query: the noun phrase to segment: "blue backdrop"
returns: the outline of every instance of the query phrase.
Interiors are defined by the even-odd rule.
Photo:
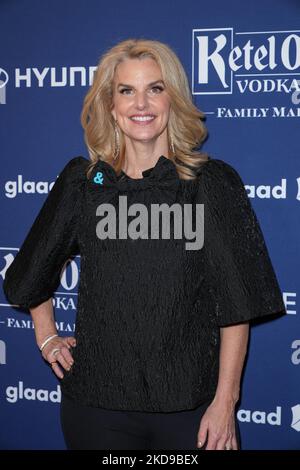
[[[173,0],[142,2],[136,0],[107,2],[100,0],[31,0],[21,1],[0,1],[0,30],[1,52],[0,70],[1,214],[1,259],[0,272],[3,281],[5,272],[23,241],[57,176],[68,160],[79,155],[88,156],[79,119],[83,100],[90,84],[90,76],[103,52],[121,40],[132,38],[157,39],[170,45],[181,59],[188,76],[195,104],[206,113],[209,137],[202,149],[213,156],[227,161],[238,170],[249,192],[249,196],[260,222],[289,314],[275,321],[253,326],[238,415],[244,449],[300,449],[300,400],[299,387],[300,340],[297,295],[299,288],[299,221],[300,191],[299,142],[300,93],[295,91],[300,84],[300,3],[295,0],[253,0],[249,2],[212,0],[208,2]],[[0,400],[1,414],[0,449],[65,449],[59,421],[60,389],[56,378],[42,360],[36,345],[31,317],[10,306],[1,290],[0,341]],[[66,266],[61,285],[54,298],[57,326],[64,335],[73,334],[76,310],[79,257]]]

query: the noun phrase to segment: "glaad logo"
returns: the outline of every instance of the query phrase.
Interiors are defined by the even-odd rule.
[[[61,399],[61,392],[60,385],[57,385],[56,390],[52,391],[47,390],[43,389],[28,388],[24,388],[24,385],[22,381],[19,381],[18,386],[8,386],[6,390],[6,400],[11,403],[15,403],[19,400],[23,399],[28,400],[36,400],[44,402],[60,403]]]
[[[300,88],[294,75],[300,71],[300,31],[266,31],[234,32],[233,28],[193,29],[192,88],[194,94],[233,94],[234,77],[239,93],[280,92],[288,93]]]
[[[34,193],[43,194],[48,194],[54,185],[55,181],[50,183],[46,181],[37,181],[39,182],[31,181],[23,181],[23,175],[19,174],[17,177],[17,180],[8,180],[5,184],[5,196],[9,198],[15,198],[19,194],[36,194]]]
[[[270,198],[279,199],[287,199],[287,179],[282,177],[280,184],[272,186],[263,184],[255,186],[256,185],[245,185],[245,188],[249,197],[253,198],[257,197],[261,199],[272,199]],[[297,183],[296,198],[300,202],[300,176],[296,180]]]
[[[252,422],[256,424],[267,424],[281,426],[281,407],[277,406],[275,412],[266,413],[265,411],[255,411],[240,409],[237,414],[237,417],[240,422],[246,422],[250,423]]]
[[[0,104],[6,104],[6,86],[8,82],[9,78],[8,74],[7,73],[4,69],[0,68]]]
[[[291,356],[291,360],[292,364],[297,365],[299,365],[300,363],[300,340],[294,340],[291,345],[291,348],[294,350]]]
[[[261,199],[268,199],[272,198],[277,199],[287,199],[287,179],[281,179],[281,184],[273,186],[269,185],[257,185],[259,186],[251,185],[245,185],[245,190],[246,188],[249,198],[253,198],[257,197]]]
[[[6,345],[4,341],[2,340],[0,340],[0,365],[5,365],[6,363]]]
[[[291,408],[292,414],[292,420],[291,427],[298,432],[300,431],[300,404],[297,404]]]

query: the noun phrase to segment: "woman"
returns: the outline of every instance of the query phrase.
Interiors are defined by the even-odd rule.
[[[80,156],[70,160],[60,174],[14,261],[6,272],[4,288],[7,297],[11,302],[30,309],[34,323],[37,343],[45,359],[61,381],[62,396],[61,413],[63,431],[68,449],[239,449],[240,445],[235,409],[239,397],[241,376],[247,345],[250,319],[270,314],[286,314],[279,287],[256,216],[251,206],[242,181],[236,170],[223,160],[215,159],[194,150],[208,134],[201,120],[203,114],[193,105],[185,72],[178,58],[168,46],[159,42],[141,39],[121,42],[104,54],[99,63],[93,84],[87,94],[82,113],[82,121],[91,162]],[[55,326],[51,296],[59,285],[62,268],[70,255],[81,254],[81,266],[75,337],[59,337]],[[170,216],[168,237],[159,236],[151,215],[150,220],[132,218],[139,210],[150,209],[164,203]],[[198,208],[204,204],[204,245],[187,249],[187,242],[197,220],[197,235],[201,230]],[[192,206],[192,227],[182,218]],[[173,204],[183,212],[170,210]]]

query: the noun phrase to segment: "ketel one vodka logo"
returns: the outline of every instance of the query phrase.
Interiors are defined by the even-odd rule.
[[[192,84],[193,94],[231,94],[237,89],[240,93],[281,92],[290,93],[300,88],[297,80],[300,70],[300,31],[276,31],[234,32],[233,28],[215,28],[211,29],[193,29],[193,63]]]

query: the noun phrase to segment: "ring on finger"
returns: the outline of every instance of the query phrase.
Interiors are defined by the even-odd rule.
[[[58,353],[60,353],[60,349],[58,348],[57,348],[53,349],[54,350],[50,353],[54,356]]]

